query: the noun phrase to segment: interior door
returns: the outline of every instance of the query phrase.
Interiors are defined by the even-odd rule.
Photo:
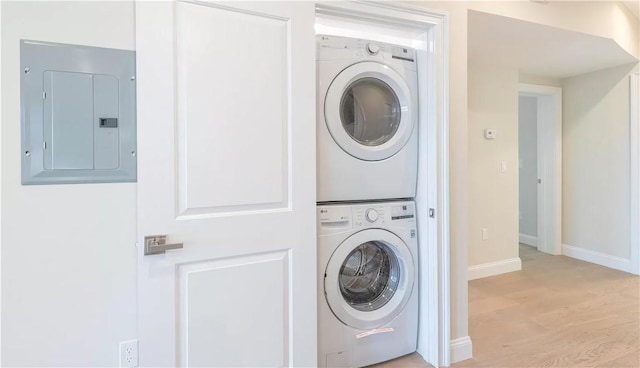
[[[136,6],[139,177],[138,190],[139,309],[139,357],[141,366],[310,366],[316,365],[315,95],[314,2],[262,2],[138,2]],[[168,235],[147,241],[149,250],[159,254],[145,255],[145,235]]]

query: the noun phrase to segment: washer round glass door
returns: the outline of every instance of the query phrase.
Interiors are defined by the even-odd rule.
[[[361,62],[346,68],[334,79],[328,89],[325,101],[325,118],[327,126],[334,140],[347,153],[359,159],[370,161],[382,160],[392,156],[402,149],[411,136],[414,124],[410,89],[401,75],[386,65],[375,62]]]
[[[402,311],[410,297],[413,287],[415,274],[411,252],[403,241],[393,233],[380,229],[367,229],[354,234],[345,240],[332,255],[327,265],[324,282],[326,299],[333,314],[346,325],[360,329],[372,329],[388,323]]]

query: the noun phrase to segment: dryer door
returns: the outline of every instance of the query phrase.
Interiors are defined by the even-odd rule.
[[[402,149],[409,139],[414,128],[415,110],[410,89],[402,76],[394,70],[383,64],[375,62],[362,62],[350,66],[344,70],[334,79],[329,88],[325,100],[325,118],[328,129],[336,143],[347,153],[361,160],[374,161],[387,159]]]
[[[334,252],[327,265],[324,282],[326,300],[335,316],[345,324],[354,328],[366,330],[382,326],[394,319],[404,308],[412,293],[416,273],[411,252],[404,242],[397,236],[389,231],[378,229],[367,229],[354,234],[345,240]]]

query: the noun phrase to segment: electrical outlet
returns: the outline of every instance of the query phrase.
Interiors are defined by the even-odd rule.
[[[128,341],[124,341],[120,343],[120,362],[119,367],[138,367],[138,340],[130,340]]]

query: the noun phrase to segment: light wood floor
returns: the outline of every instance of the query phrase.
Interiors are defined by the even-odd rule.
[[[552,256],[539,252],[535,248],[520,244],[520,254],[523,264],[522,271],[477,280],[469,281],[469,331],[473,342],[474,358],[453,365],[454,368],[477,367],[640,367],[640,277],[562,256]],[[376,368],[413,368],[430,367],[416,353],[408,356],[381,364]]]

